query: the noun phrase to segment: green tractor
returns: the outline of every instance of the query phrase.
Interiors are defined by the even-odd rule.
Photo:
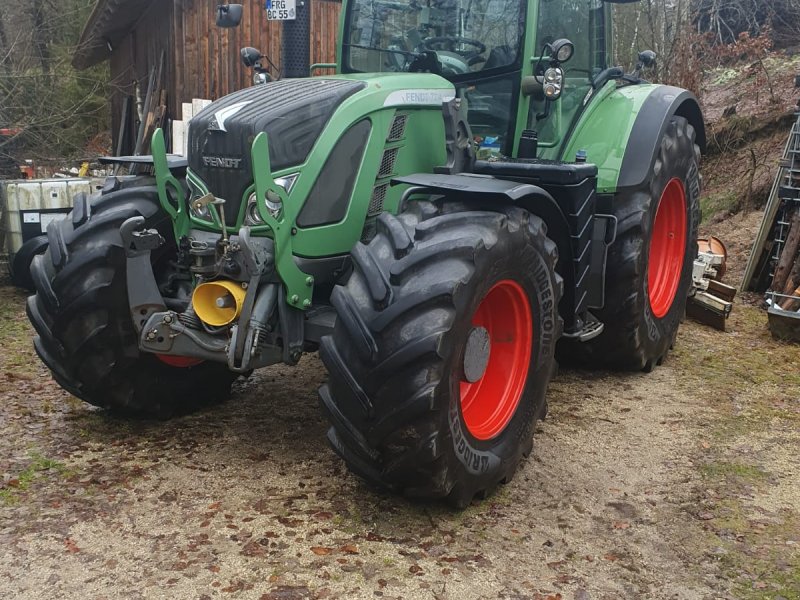
[[[49,249],[32,267],[37,293],[28,300],[28,314],[36,329],[35,348],[62,387],[88,403],[122,412],[166,417],[225,399],[235,379],[276,363],[296,364],[305,353],[318,351],[329,375],[318,396],[330,423],[329,441],[351,470],[374,484],[417,498],[442,498],[461,508],[512,477],[522,457],[530,453],[535,423],[546,415],[546,391],[558,358],[594,367],[648,371],[660,364],[674,343],[690,290],[699,216],[699,157],[706,140],[699,102],[686,90],[644,82],[639,72],[656,57],[646,51],[633,74],[611,66],[610,4],[593,0],[347,0],[342,11],[336,75],[282,80],[251,87],[219,99],[191,121],[188,158],[167,155],[161,131],[152,139],[154,178],[110,178],[101,194],[77,199],[71,217],[48,227]]]

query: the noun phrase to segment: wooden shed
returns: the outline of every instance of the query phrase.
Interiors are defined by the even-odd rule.
[[[244,6],[244,16],[241,26],[235,29],[219,29],[215,24],[217,0],[98,0],[86,24],[73,60],[73,66],[82,69],[110,60],[111,82],[112,125],[115,148],[122,134],[122,153],[132,153],[135,143],[135,110],[130,111],[130,117],[122,128],[123,108],[127,96],[130,107],[144,99],[152,72],[158,72],[163,55],[164,61],[161,89],[166,93],[167,118],[180,119],[180,105],[195,98],[215,99],[251,84],[251,71],[243,66],[239,57],[239,50],[246,45],[258,48],[280,68],[281,22],[267,21],[264,0],[239,0]],[[341,4],[335,0],[312,0],[310,62],[335,62],[337,28]]]

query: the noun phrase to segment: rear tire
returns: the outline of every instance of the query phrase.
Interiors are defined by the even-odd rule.
[[[603,333],[595,339],[583,343],[565,340],[559,350],[559,358],[593,368],[602,367],[620,370],[651,370],[662,363],[675,341],[679,325],[683,319],[692,281],[692,267],[697,254],[697,239],[700,216],[699,197],[700,193],[699,150],[694,129],[685,118],[676,116],[671,121],[661,141],[651,179],[640,189],[623,191],[614,198],[614,213],[618,220],[617,239],[608,252],[605,309],[592,311],[605,326]]]
[[[41,235],[30,239],[23,244],[14,256],[13,260],[10,264],[10,276],[12,283],[17,287],[32,292],[35,288],[31,273],[32,262],[36,256],[45,252],[48,244],[46,235]]]
[[[187,369],[168,366],[154,355],[140,352],[129,309],[126,278],[126,256],[119,231],[123,222],[134,216],[145,216],[147,227],[158,229],[167,242],[152,255],[154,272],[162,277],[169,273],[175,253],[175,244],[169,217],[161,210],[156,189],[144,186],[119,188],[119,183],[93,198],[80,197],[70,217],[53,223],[48,228],[49,249],[33,261],[32,274],[37,293],[28,299],[28,315],[38,334],[34,341],[36,351],[63,389],[91,404],[123,413],[162,418],[184,413],[227,398],[235,375],[222,365],[207,362]]]
[[[368,245],[358,244],[353,253],[354,271],[346,285],[336,287],[331,297],[339,315],[333,334],[322,339],[320,354],[329,372],[329,382],[320,388],[321,403],[332,424],[328,438],[351,470],[375,484],[418,498],[444,498],[459,508],[468,505],[475,495],[484,495],[500,483],[510,480],[523,456],[531,451],[534,425],[546,412],[545,392],[555,368],[554,349],[562,328],[557,308],[564,286],[555,272],[557,250],[540,219],[517,207],[476,210],[450,202],[412,202],[409,210],[397,216],[380,215],[377,235]]]

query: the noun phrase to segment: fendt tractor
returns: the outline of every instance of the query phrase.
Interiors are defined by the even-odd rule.
[[[633,73],[611,65],[611,5],[599,0],[346,0],[343,4],[335,75],[280,79],[253,86],[217,100],[191,120],[187,158],[167,154],[164,134],[157,130],[152,143],[152,177],[110,178],[101,193],[77,198],[71,217],[48,226],[49,249],[32,266],[37,293],[28,300],[28,314],[36,329],[35,349],[64,389],[92,404],[121,412],[165,417],[225,399],[235,379],[276,363],[296,365],[304,354],[318,351],[329,377],[319,391],[320,405],[330,421],[329,442],[354,473],[379,486],[420,499],[441,498],[460,508],[509,480],[532,447],[533,429],[547,411],[545,394],[558,359],[591,367],[648,371],[661,363],[674,343],[690,291],[699,216],[699,157],[706,141],[701,110],[692,93],[641,79],[656,55],[645,51]]]

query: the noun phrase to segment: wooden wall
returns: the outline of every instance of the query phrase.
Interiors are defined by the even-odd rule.
[[[157,68],[163,50],[166,58],[164,83],[168,94],[168,118],[179,119],[181,103],[197,98],[215,99],[251,84],[252,71],[242,65],[238,52],[245,46],[256,47],[280,68],[282,23],[267,21],[264,0],[239,0],[244,6],[244,18],[240,27],[233,29],[220,29],[215,26],[217,2],[206,0],[153,0],[141,20],[111,55],[112,94],[112,124],[115,148],[119,134],[124,95],[134,96],[135,90],[134,81],[139,81],[142,97],[145,93],[151,68]],[[336,62],[336,41],[341,3],[335,0],[312,0],[310,62]],[[124,152],[132,152],[133,122],[122,130],[127,130]]]

